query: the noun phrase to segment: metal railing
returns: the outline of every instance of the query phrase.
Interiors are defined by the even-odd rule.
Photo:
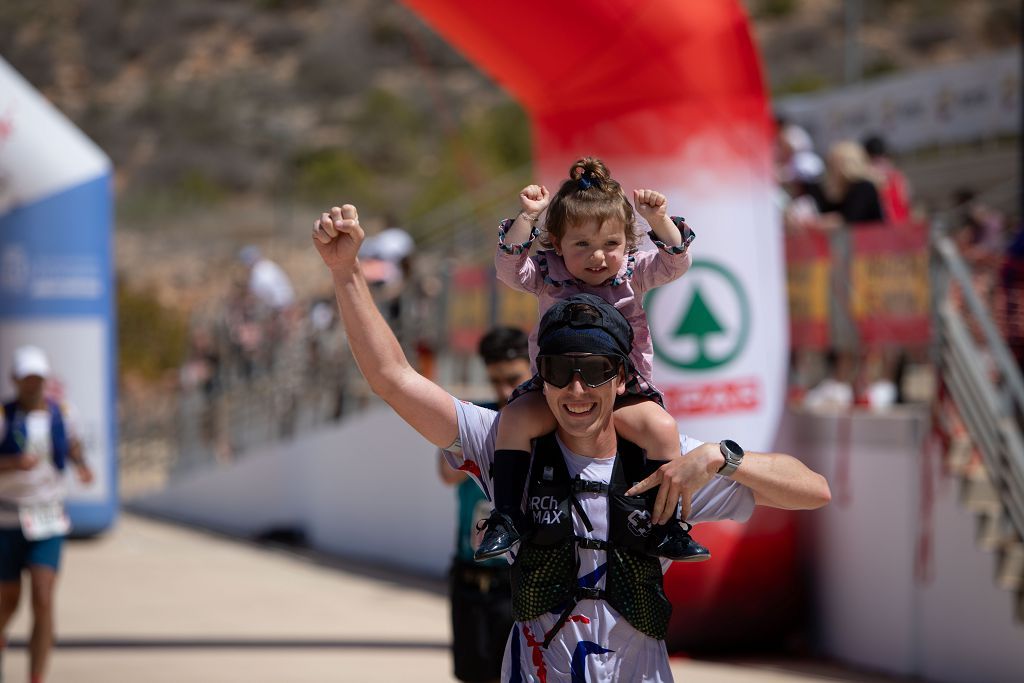
[[[1024,538],[1024,379],[987,307],[975,291],[972,275],[951,239],[944,234],[941,224],[934,225],[931,246],[932,289],[935,332],[936,362],[941,380],[946,387],[982,460],[1007,516],[1019,539]],[[958,287],[963,306],[956,306],[950,292],[953,286]]]

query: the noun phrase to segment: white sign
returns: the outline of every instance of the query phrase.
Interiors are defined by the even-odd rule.
[[[776,102],[776,109],[810,132],[819,152],[824,153],[832,143],[842,140],[861,140],[872,134],[881,134],[893,151],[904,152],[930,147],[985,140],[1007,135],[1018,135],[1021,121],[1021,56],[1019,48],[996,56],[960,64],[934,68],[813,95],[786,97]]]

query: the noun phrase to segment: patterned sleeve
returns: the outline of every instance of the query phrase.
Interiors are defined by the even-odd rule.
[[[673,281],[685,274],[692,264],[692,257],[689,252],[689,247],[696,236],[681,217],[672,217],[673,223],[679,228],[684,240],[680,246],[670,246],[661,241],[654,232],[650,231],[648,235],[655,246],[656,250],[636,253],[636,261],[632,280],[634,288],[641,293]]]
[[[528,240],[521,244],[506,244],[505,239],[506,234],[512,223],[512,219],[506,219],[499,225],[497,250],[495,256],[495,266],[498,279],[509,287],[517,290],[537,294],[543,283],[543,277],[539,272],[534,261],[529,255],[531,245],[539,234],[539,230],[534,227]]]
[[[467,473],[476,481],[488,499],[492,499],[491,471],[496,435],[498,412],[452,397],[457,413],[459,425],[459,435],[455,443],[443,450],[446,462],[454,469]]]

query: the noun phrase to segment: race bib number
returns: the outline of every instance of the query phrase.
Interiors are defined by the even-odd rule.
[[[42,540],[53,537],[66,535],[70,529],[70,521],[61,502],[54,502],[23,506],[19,507],[19,515],[23,534],[27,540],[32,541]]]

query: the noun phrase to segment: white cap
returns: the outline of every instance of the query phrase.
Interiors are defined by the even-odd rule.
[[[818,179],[824,172],[824,164],[821,158],[816,154],[810,151],[802,151],[794,154],[791,162],[793,174],[797,180],[808,182]]]
[[[813,151],[813,140],[807,131],[803,128],[795,124],[789,124],[783,128],[781,134],[783,138],[789,146],[795,152],[806,152]]]
[[[361,247],[359,253],[360,259],[378,259],[397,263],[412,253],[415,248],[414,240],[406,231],[400,228],[387,228],[379,233],[366,238]]]
[[[20,380],[30,376],[48,377],[50,373],[50,366],[45,352],[37,346],[26,345],[16,349],[13,356],[13,362],[12,373],[15,379]]]

